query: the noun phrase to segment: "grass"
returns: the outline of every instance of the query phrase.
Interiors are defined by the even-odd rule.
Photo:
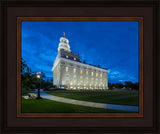
[[[138,106],[139,104],[139,92],[137,91],[87,91],[83,90],[85,91],[68,91],[52,92],[48,92],[48,94],[49,94],[61,97],[74,99],[79,100],[89,101],[94,102],[105,103],[112,104],[129,105]]]
[[[22,113],[134,113],[132,112],[125,111],[113,110],[107,109],[97,108],[82,106],[71,104],[70,104],[59,102],[54,101],[45,99],[24,99],[22,96],[22,106],[21,104],[22,108],[21,106]]]

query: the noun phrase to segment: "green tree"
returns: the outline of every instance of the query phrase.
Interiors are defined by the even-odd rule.
[[[113,90],[111,89],[113,88],[111,83],[108,83],[108,86],[109,90]]]
[[[116,83],[115,86],[115,88],[123,88],[125,86],[121,83]]]
[[[125,85],[127,88],[136,89],[138,90],[139,88],[139,82],[133,83],[130,81],[125,81]]]
[[[36,74],[31,71],[31,67],[30,69],[23,58],[21,58],[21,86],[22,90],[28,91],[36,89],[37,87],[40,83],[40,79],[38,79]],[[44,73],[42,73],[41,78],[44,78],[45,77]]]
[[[28,66],[23,58],[21,58],[21,74],[26,73],[31,73],[31,70]]]
[[[21,58],[21,86],[22,90],[27,90],[27,91],[32,89],[36,87],[35,86],[32,82],[31,84],[32,75],[31,70],[28,66],[23,58]]]

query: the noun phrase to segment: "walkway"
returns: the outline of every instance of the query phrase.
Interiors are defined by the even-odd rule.
[[[82,101],[73,99],[69,99],[61,97],[59,97],[52,95],[48,94],[42,90],[41,91],[41,97],[47,99],[56,101],[66,103],[79,105],[84,106],[99,108],[111,109],[116,110],[131,111],[137,112],[139,111],[139,107],[137,106],[122,105],[112,104],[98,103],[94,102]]]

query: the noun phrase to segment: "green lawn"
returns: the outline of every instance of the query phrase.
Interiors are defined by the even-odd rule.
[[[22,109],[22,113],[134,113],[132,112],[125,111],[113,110],[99,108],[95,108],[83,106],[76,105],[70,104],[59,102],[54,101],[45,99],[24,99],[22,96],[22,104],[21,102]],[[22,94],[25,95],[27,94]]]
[[[96,102],[112,104],[130,105],[137,106],[139,105],[139,92],[137,91],[126,91],[122,90],[124,91],[67,91],[51,92],[46,92],[49,94],[61,97],[74,99],[79,100],[83,100],[87,101]]]

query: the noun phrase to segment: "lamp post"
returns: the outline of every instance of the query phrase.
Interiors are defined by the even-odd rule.
[[[36,75],[37,77],[40,81],[40,82],[38,86],[37,96],[36,99],[42,99],[40,96],[40,91],[41,81],[41,72],[37,72]]]

